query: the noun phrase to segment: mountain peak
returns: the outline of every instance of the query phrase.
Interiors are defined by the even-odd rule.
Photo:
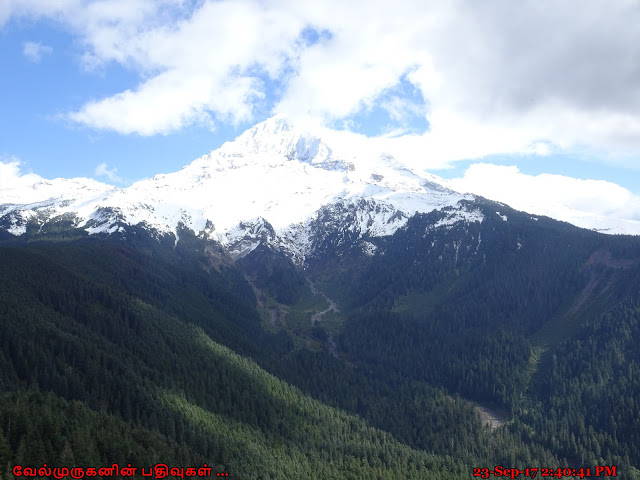
[[[159,233],[178,236],[182,225],[225,246],[233,256],[242,256],[264,242],[288,252],[298,261],[313,253],[314,245],[322,245],[324,236],[332,235],[329,226],[342,231],[357,242],[366,242],[368,238],[391,235],[414,214],[456,205],[460,200],[474,198],[444,188],[442,180],[435,176],[411,170],[386,153],[375,149],[366,137],[350,132],[338,132],[300,120],[292,121],[282,116],[275,116],[250,128],[235,139],[175,172],[139,181],[127,188],[108,191],[78,190],[74,196],[60,201],[53,199],[45,205],[35,204],[18,199],[7,206],[0,198],[0,227],[14,234],[24,234],[29,224],[38,231],[44,224],[63,217],[73,219],[74,225],[92,234],[127,230],[126,225],[139,225]]]
[[[294,160],[315,165],[329,164],[334,167],[337,162],[333,157],[333,150],[324,138],[327,136],[328,130],[308,122],[299,121],[295,123],[283,116],[279,115],[270,118],[252,127],[243,133],[234,140],[226,143],[219,149],[219,153],[223,156],[235,157],[248,154],[259,155],[266,155],[272,157],[282,157],[288,160]]]

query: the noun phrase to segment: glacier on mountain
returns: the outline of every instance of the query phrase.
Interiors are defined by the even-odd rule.
[[[38,227],[67,215],[75,219],[74,225],[92,234],[122,231],[124,225],[143,225],[160,233],[177,235],[181,225],[222,244],[236,258],[245,255],[262,242],[284,250],[300,263],[322,245],[331,229],[341,229],[353,239],[363,239],[362,248],[371,254],[374,250],[366,238],[391,235],[414,214],[457,205],[459,201],[474,197],[449,190],[441,179],[431,174],[410,169],[388,154],[371,150],[362,136],[318,127],[298,126],[281,117],[273,117],[247,130],[234,140],[185,166],[176,172],[138,181],[127,188],[118,188],[89,179],[65,179],[43,180],[25,188],[0,192],[0,226],[14,235],[25,234],[28,225]],[[465,212],[460,210],[459,217],[464,218]],[[468,219],[478,221],[476,214]]]

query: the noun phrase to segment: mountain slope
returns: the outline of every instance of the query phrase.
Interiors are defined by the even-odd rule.
[[[124,232],[127,225],[141,225],[160,234],[172,234],[177,238],[180,224],[227,247],[235,258],[244,256],[262,240],[283,249],[300,264],[324,239],[322,229],[336,227],[326,225],[327,212],[336,212],[331,221],[349,229],[358,238],[390,235],[413,214],[453,205],[472,196],[458,194],[444,187],[436,176],[407,169],[385,153],[358,150],[358,136],[341,137],[338,133],[316,127],[313,134],[292,125],[282,118],[274,117],[254,127],[215,151],[193,162],[177,172],[140,181],[125,189],[112,188],[86,180],[88,185],[68,190],[69,182],[80,185],[83,180],[66,181],[59,179],[42,184],[37,183],[22,191],[1,192],[0,201],[0,226],[14,235],[40,231],[44,226],[65,219],[90,234]]]
[[[133,437],[162,451],[182,449],[181,461],[208,462],[247,479],[262,471],[276,472],[283,455],[296,462],[282,464],[281,478],[291,478],[297,467],[312,479],[316,471],[367,479],[381,468],[393,476],[424,478],[446,467],[452,478],[469,476],[474,465],[509,464],[580,465],[617,463],[627,479],[638,462],[637,438],[631,434],[612,435],[610,425],[622,425],[639,386],[634,378],[637,362],[631,342],[637,325],[612,309],[623,343],[599,333],[604,349],[591,351],[592,359],[577,349],[582,367],[575,378],[566,342],[555,345],[556,360],[546,368],[558,381],[589,393],[592,371],[622,396],[609,419],[588,414],[577,400],[563,401],[564,387],[544,381],[529,390],[535,331],[558,319],[555,313],[572,310],[588,279],[579,269],[605,247],[611,254],[603,267],[630,266],[617,278],[605,273],[591,295],[602,303],[593,313],[594,321],[603,318],[597,313],[626,301],[635,291],[620,286],[637,283],[638,275],[638,241],[607,236],[542,219],[538,221],[490,202],[473,204],[484,217],[483,222],[447,222],[447,210],[415,217],[380,246],[385,255],[359,255],[346,260],[361,263],[338,279],[319,269],[323,288],[332,284],[346,290],[339,303],[348,317],[338,343],[338,354],[296,348],[288,332],[264,330],[255,309],[256,299],[237,266],[265,281],[263,293],[278,295],[278,278],[293,268],[283,256],[271,257],[267,246],[257,249],[235,265],[211,265],[204,241],[183,233],[178,245],[160,244],[151,237],[134,247],[114,236],[0,249],[0,287],[1,389],[6,392],[2,427],[15,458],[41,463],[40,458],[104,458],[144,464],[154,461],[150,450],[129,449]],[[490,406],[503,403],[512,413],[505,425],[494,432],[482,428],[471,407],[459,394]],[[109,451],[97,443],[83,451],[75,438],[122,428],[122,441]],[[561,331],[565,342],[593,340],[593,328],[578,323],[573,331]],[[54,429],[57,441],[27,455],[21,443],[31,442]],[[29,408],[46,412],[30,427],[14,428]],[[346,427],[323,421],[317,409],[342,423],[341,413],[326,407],[326,403],[361,417],[345,416]],[[567,433],[568,422],[575,422],[575,445],[557,444],[554,436]],[[369,451],[371,426],[388,439]],[[68,423],[79,414],[84,423],[72,432]],[[290,384],[298,386],[309,397],[302,401]],[[63,418],[53,425],[47,418],[55,412]],[[34,395],[33,391],[53,392],[57,398]],[[631,361],[629,372],[622,368],[624,357]],[[608,398],[602,389],[598,401],[604,405]],[[627,457],[610,450],[616,445]],[[563,419],[549,423],[550,414]],[[579,417],[588,422],[582,432]]]
[[[128,227],[138,225],[159,235],[172,235],[177,242],[181,225],[220,243],[236,258],[244,256],[263,240],[284,251],[299,264],[318,254],[316,247],[324,242],[323,228],[328,212],[336,212],[331,228],[349,229],[353,241],[363,251],[372,252],[367,236],[377,238],[393,234],[411,215],[454,206],[461,200],[473,200],[474,195],[457,193],[447,187],[448,182],[431,174],[412,170],[359,135],[331,130],[310,124],[289,122],[286,118],[277,116],[258,124],[216,150],[190,163],[178,172],[157,175],[122,189],[83,178],[46,180],[29,174],[20,185],[0,191],[0,230],[14,235],[37,234],[45,230],[58,230],[76,226],[89,234],[126,232]],[[565,206],[558,206],[557,214],[563,218],[576,218],[579,224],[618,233],[627,229],[637,233],[637,225],[585,217],[584,212],[568,212]]]
[[[63,180],[29,186],[29,197],[15,190],[0,207],[0,385],[8,402],[26,406],[0,425],[13,452],[0,458],[26,450],[19,446],[56,427],[45,421],[20,437],[6,432],[8,421],[43,406],[76,418],[69,411],[75,404],[89,431],[126,430],[123,443],[113,452],[97,449],[104,458],[121,458],[133,435],[159,447],[184,449],[184,459],[215,459],[249,479],[276,468],[276,459],[290,455],[304,472],[287,463],[287,475],[307,477],[311,471],[350,473],[351,478],[404,477],[443,467],[464,477],[477,465],[589,466],[618,464],[621,478],[637,478],[640,455],[635,415],[640,390],[637,349],[640,266],[640,237],[606,235],[513,210],[506,205],[448,190],[438,178],[406,169],[389,156],[371,150],[357,137],[294,124],[274,117],[177,172],[141,181],[126,189]],[[501,411],[504,423],[494,431],[483,427],[473,406]],[[78,443],[66,429],[68,448],[60,440],[47,456],[68,454]],[[245,464],[240,457],[257,456],[261,460]],[[136,452],[147,460],[150,449]],[[68,193],[54,193],[68,184]]]
[[[228,335],[227,328],[241,322],[239,311],[253,300],[240,300],[227,312],[224,304],[233,292],[223,294],[223,285],[200,284],[209,277],[190,270],[191,275],[180,279],[184,268],[158,258],[141,271],[137,266],[152,260],[138,252],[103,244],[34,247],[15,249],[0,248],[0,335],[2,348],[0,358],[0,444],[8,445],[10,456],[0,450],[0,466],[4,475],[8,460],[23,466],[96,466],[116,464],[148,468],[159,462],[181,467],[200,467],[206,462],[218,472],[230,472],[230,478],[374,478],[378,474],[395,478],[441,478],[441,471],[449,471],[452,478],[470,478],[468,470],[456,462],[407,447],[387,433],[371,428],[362,419],[316,401],[213,339],[247,350],[250,342],[260,343],[260,333]],[[121,284],[111,279],[97,258],[103,255],[111,258],[110,272],[129,273]],[[176,297],[165,299],[164,285],[177,285]],[[271,335],[271,349],[279,342]]]

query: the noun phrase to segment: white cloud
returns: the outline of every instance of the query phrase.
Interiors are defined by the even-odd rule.
[[[68,115],[73,121],[95,128],[143,135],[166,134],[196,123],[211,126],[216,121],[238,122],[252,120],[256,106],[263,107],[270,94],[267,79],[276,80],[275,112],[347,123],[351,115],[375,105],[386,108],[401,125],[402,111],[383,97],[404,78],[418,88],[425,100],[430,131],[419,138],[412,136],[394,143],[399,151],[419,151],[425,166],[446,165],[457,160],[494,154],[539,151],[541,146],[596,154],[600,160],[637,169],[640,152],[640,4],[626,0],[570,0],[549,6],[535,1],[520,2],[457,0],[438,2],[372,0],[366,2],[294,2],[287,0],[202,1],[166,0],[5,0],[0,7],[0,23],[15,15],[46,16],[58,20],[77,36],[87,68],[107,68],[113,61],[140,74],[140,82],[115,95],[90,101]],[[300,38],[304,28],[330,32],[310,47]]]
[[[283,12],[275,12],[252,2],[205,2],[193,12],[181,11],[182,19],[174,23],[166,21],[154,2],[142,2],[149,7],[143,29],[135,16],[123,7],[122,16],[125,20],[113,27],[99,20],[104,13],[93,10],[93,26],[84,33],[88,48],[84,58],[88,66],[95,68],[113,61],[129,66],[142,72],[143,80],[138,86],[110,97],[91,101],[68,117],[74,121],[96,128],[143,135],[166,134],[192,124],[203,124],[212,129],[214,118],[235,123],[252,119],[254,106],[265,98],[261,75],[276,77],[281,74],[303,25]]]
[[[30,17],[35,17],[46,16],[55,17],[59,15],[63,12],[69,12],[75,9],[79,9],[83,3],[82,0],[3,0],[0,4],[0,28],[13,17],[25,16]]]
[[[43,56],[51,54],[53,52],[53,48],[50,46],[42,44],[38,42],[25,42],[23,45],[23,53],[26,58],[30,61],[34,63],[39,63]]]
[[[605,7],[599,2],[565,2],[552,8],[540,8],[536,2],[479,2],[455,1],[432,5],[409,3],[394,4],[390,11],[375,2],[359,12],[341,12],[335,17],[351,19],[336,28],[333,40],[301,52],[298,73],[277,109],[339,118],[379,100],[382,92],[404,75],[420,89],[428,105],[426,115],[432,129],[418,141],[412,137],[406,144],[416,146],[426,160],[425,166],[441,165],[465,158],[479,158],[491,154],[539,151],[540,145],[553,145],[563,149],[607,151],[602,160],[637,168],[640,143],[640,89],[636,74],[640,69],[640,6],[626,2],[615,2]]]
[[[473,193],[507,204],[518,210],[550,217],[588,228],[603,228],[608,226],[615,229],[640,234],[640,197],[618,185],[607,181],[586,179],[578,179],[560,175],[543,174],[537,175],[522,174],[516,166],[501,166],[484,163],[470,165],[463,177],[453,179],[448,182],[450,187],[458,191]]]
[[[123,182],[123,179],[117,175],[117,168],[113,168],[109,169],[107,163],[103,162],[96,167],[95,172],[95,176],[100,177],[105,177],[112,182],[119,183]]]
[[[44,179],[41,177],[33,173],[21,174],[21,161],[13,156],[8,158],[0,156],[0,190],[18,189],[18,188],[31,186]]]
[[[168,72],[153,78],[144,84],[136,91],[128,90],[106,99],[87,103],[81,110],[70,114],[69,118],[74,121],[100,129],[111,129],[124,134],[135,133],[146,135],[171,132],[196,121],[209,122],[211,117],[203,110],[207,100],[207,93],[212,89],[209,78],[203,77],[185,78],[172,72]]]
[[[423,111],[422,106],[412,102],[408,99],[397,96],[394,96],[389,99],[381,102],[380,106],[388,112],[390,119],[404,125],[412,118],[427,113]]]

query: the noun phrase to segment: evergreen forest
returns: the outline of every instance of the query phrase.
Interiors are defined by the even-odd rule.
[[[474,468],[544,468],[551,472],[595,472],[594,466],[616,466],[616,478],[640,480],[640,238],[604,235],[499,206],[509,221],[497,215],[495,203],[480,199],[468,207],[482,210],[484,222],[460,222],[435,228],[447,210],[414,216],[394,236],[368,239],[379,253],[368,255],[351,243],[337,239],[303,268],[265,244],[234,262],[217,243],[181,230],[179,243],[136,226],[121,234],[91,236],[69,227],[0,240],[0,479],[19,478],[17,467],[133,467],[137,479],[158,464],[187,469],[199,478],[224,474],[237,479],[474,479]],[[112,469],[102,476],[117,478]]]

